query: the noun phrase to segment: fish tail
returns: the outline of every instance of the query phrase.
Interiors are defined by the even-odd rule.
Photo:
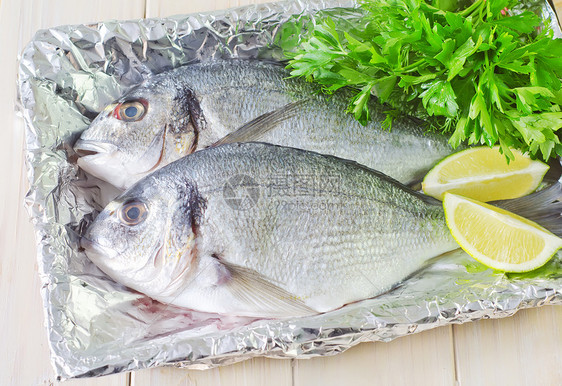
[[[551,186],[526,196],[515,199],[505,200],[494,202],[493,204],[501,208],[509,211],[530,220],[535,222],[545,228],[559,237],[562,237],[562,177],[558,181]]]

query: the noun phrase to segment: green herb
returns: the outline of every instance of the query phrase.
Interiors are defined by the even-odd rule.
[[[321,84],[328,94],[348,85],[357,90],[347,109],[364,125],[369,119],[369,100],[373,94],[390,107],[385,124],[390,125],[398,110],[426,119],[432,129],[438,129],[450,135],[450,143],[455,147],[464,142],[471,144],[501,145],[500,149],[509,158],[513,157],[509,148],[516,148],[545,160],[555,155],[562,156],[562,147],[557,132],[562,126],[561,100],[562,54],[562,39],[552,39],[552,32],[537,15],[529,10],[513,16],[509,10],[519,1],[507,0],[477,0],[464,6],[453,0],[437,0],[432,3],[420,0],[372,0],[361,3],[363,12],[351,29],[342,29],[330,17],[318,22],[300,43],[294,53],[287,52],[292,77],[303,77]]]

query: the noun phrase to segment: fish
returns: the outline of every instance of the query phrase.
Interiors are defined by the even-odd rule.
[[[81,239],[81,245],[87,257],[112,279],[163,303],[199,311],[225,315],[267,318],[287,318],[318,314],[341,308],[347,304],[374,297],[395,288],[406,278],[423,268],[435,257],[459,248],[447,227],[441,202],[414,191],[385,175],[356,162],[314,152],[264,143],[249,142],[220,145],[196,152],[157,170],[138,182],[108,205],[89,226]]]
[[[152,76],[106,107],[81,135],[73,147],[79,157],[77,163],[83,170],[124,190],[149,173],[198,150],[219,144],[247,141],[257,141],[304,149],[353,160],[382,172],[405,184],[418,182],[434,164],[454,151],[443,134],[424,131],[423,124],[413,117],[395,118],[391,131],[382,126],[385,119],[384,107],[375,101],[370,101],[371,121],[364,127],[346,112],[351,90],[342,89],[329,96],[322,95],[318,86],[300,79],[291,78],[285,68],[278,63],[253,60],[233,59],[229,60],[215,60],[187,65]]]

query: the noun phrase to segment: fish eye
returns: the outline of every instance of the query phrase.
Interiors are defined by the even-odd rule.
[[[120,120],[127,122],[137,121],[141,120],[144,116],[147,109],[148,102],[142,100],[131,101],[125,102],[118,104],[114,111],[114,117]]]
[[[123,204],[118,212],[120,221],[126,225],[131,226],[138,225],[146,219],[148,213],[148,209],[146,205],[142,202],[138,201],[130,201]]]

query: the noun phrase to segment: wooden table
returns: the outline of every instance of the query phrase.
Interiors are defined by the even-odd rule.
[[[443,327],[386,343],[365,343],[334,357],[299,360],[254,359],[235,365],[204,371],[192,371],[170,368],[153,369],[95,379],[69,381],[64,385],[135,385],[373,385],[558,385],[562,384],[562,306],[548,306],[542,308],[522,311],[510,318]],[[261,0],[88,0],[0,0],[0,142],[5,149],[0,154],[0,347],[0,385],[57,385],[50,363],[39,290],[34,234],[23,204],[27,183],[23,152],[24,138],[24,121],[15,113],[17,60],[22,48],[38,29],[65,24],[87,23],[101,20],[167,16],[175,14],[221,9],[265,1]],[[557,7],[562,13],[562,0],[557,0]]]

